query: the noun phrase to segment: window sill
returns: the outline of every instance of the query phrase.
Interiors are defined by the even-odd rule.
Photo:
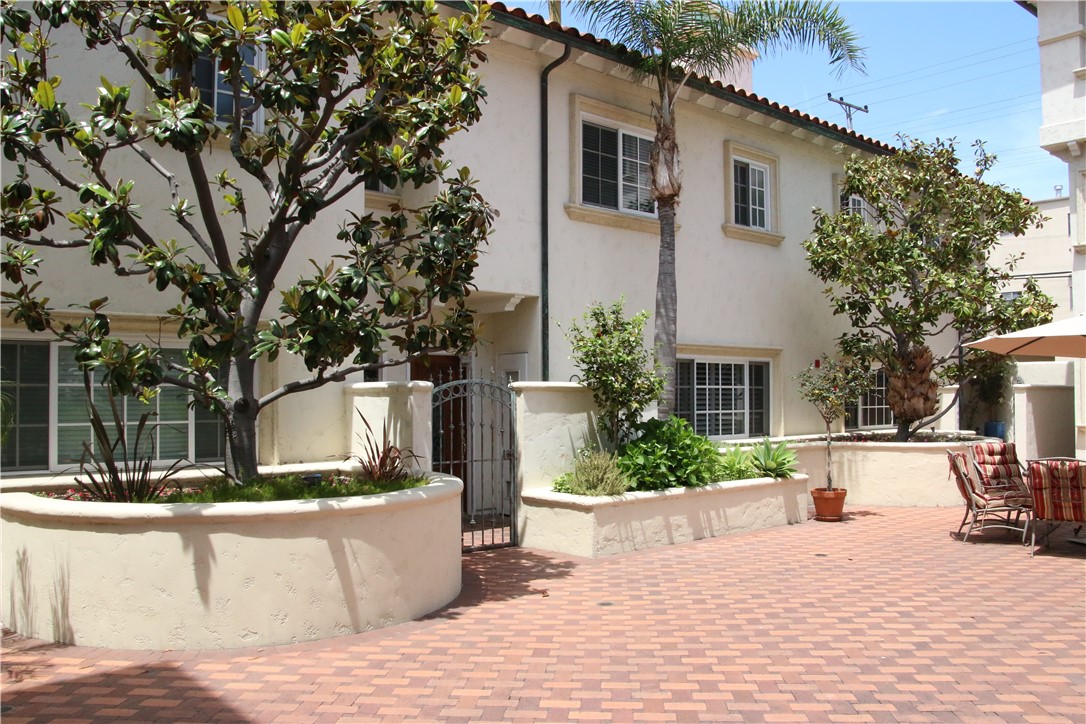
[[[748,227],[725,223],[722,226],[722,230],[727,237],[777,247],[784,241],[785,236]]]
[[[376,191],[365,190],[365,207],[371,209],[390,210],[392,206],[400,204],[401,200],[399,195]]]
[[[659,221],[656,217],[639,216],[607,209],[567,203],[564,207],[568,217],[572,220],[598,224],[610,227],[642,232],[655,235],[659,234]]]

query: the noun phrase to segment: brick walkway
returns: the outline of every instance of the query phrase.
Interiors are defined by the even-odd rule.
[[[1086,722],[1086,549],[1060,539],[1033,559],[1003,531],[989,532],[964,545],[948,536],[960,520],[960,510],[878,509],[855,511],[844,524],[811,523],[594,561],[566,558],[524,549],[475,554],[465,558],[465,590],[456,604],[422,621],[323,642],[222,652],[141,652],[64,647],[6,636],[3,651],[3,722],[88,721],[304,722],[409,720],[474,721],[975,721]]]

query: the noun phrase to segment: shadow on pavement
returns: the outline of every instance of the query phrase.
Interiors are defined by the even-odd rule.
[[[461,594],[450,605],[423,618],[423,620],[456,618],[466,609],[487,602],[503,601],[530,595],[547,595],[547,581],[568,577],[578,566],[577,562],[549,556],[529,549],[519,548],[506,548],[497,550],[472,553],[463,557],[463,584]]]

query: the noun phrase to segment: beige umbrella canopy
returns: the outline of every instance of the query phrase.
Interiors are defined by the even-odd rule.
[[[980,349],[1006,355],[1021,356],[1042,356],[1086,358],[1086,314],[1073,317],[1005,334],[988,337],[965,345],[972,348]]]

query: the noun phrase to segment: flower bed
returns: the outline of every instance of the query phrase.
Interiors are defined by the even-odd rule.
[[[355,633],[415,619],[449,603],[461,591],[460,480],[435,475],[427,486],[372,496],[258,503],[150,504],[97,503],[44,498],[26,493],[1,494],[4,621],[9,628],[32,637],[78,645],[139,649],[201,649],[283,644]]]
[[[806,474],[787,479],[762,478],[715,483],[701,487],[679,488],[653,492],[632,492],[612,497],[586,497],[539,489],[526,490],[522,494],[520,513],[521,544],[525,546],[592,558],[782,525],[805,522],[807,515],[808,483]]]

